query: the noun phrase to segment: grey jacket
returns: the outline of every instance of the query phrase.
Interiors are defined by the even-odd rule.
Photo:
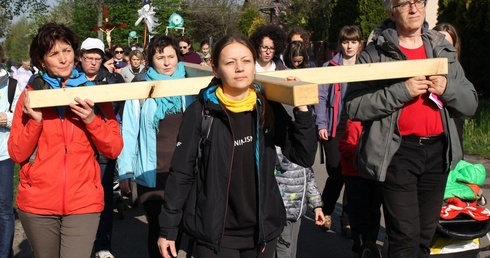
[[[146,72],[146,69],[144,65],[140,65],[139,67],[140,69],[139,73],[136,74],[132,72],[131,67],[131,65],[128,65],[121,69],[120,73],[123,78],[124,78],[125,82],[132,82],[135,76],[143,73]]]
[[[405,84],[405,79],[369,81],[350,83],[345,98],[346,110],[350,119],[363,121],[363,130],[354,163],[362,176],[381,181],[385,180],[387,170],[392,158],[399,148],[401,141],[401,136],[397,128],[397,124],[403,105],[412,99]],[[447,173],[450,168],[454,168],[458,161],[462,159],[462,149],[454,121],[455,117],[464,119],[473,116],[478,105],[477,93],[472,83],[467,80],[460,64],[455,57],[455,49],[449,42],[445,40],[443,35],[435,31],[427,29],[426,23],[421,33],[428,58],[442,57],[448,58],[449,70],[446,89],[443,95],[439,97],[444,104],[441,114],[448,147],[445,154],[446,168]],[[386,20],[375,31],[378,35],[373,43],[362,52],[358,59],[358,63],[387,62],[401,60],[406,60],[406,56],[400,51],[397,34],[393,21]],[[379,53],[374,57],[372,53]]]
[[[307,204],[311,209],[320,208],[323,206],[320,193],[317,186],[314,176],[314,171],[310,168],[305,168],[288,160],[283,154],[280,147],[276,146],[276,150],[278,157],[278,163],[276,166],[275,174],[281,196],[283,200],[286,211],[286,217],[288,220],[295,221],[302,217],[306,212],[307,208]]]

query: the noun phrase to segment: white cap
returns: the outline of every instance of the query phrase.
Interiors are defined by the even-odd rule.
[[[96,49],[101,50],[104,54],[105,52],[105,48],[104,44],[100,39],[96,38],[88,38],[82,42],[80,50],[89,50]]]

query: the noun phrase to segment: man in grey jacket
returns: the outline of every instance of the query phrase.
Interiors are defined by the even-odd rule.
[[[448,59],[449,71],[448,75],[418,76],[406,79],[370,81],[350,84],[345,97],[346,109],[350,119],[362,121],[364,129],[358,148],[355,164],[361,175],[383,182],[384,211],[389,243],[389,257],[430,257],[430,243],[438,223],[448,171],[462,158],[462,150],[454,122],[454,118],[469,118],[475,113],[478,103],[477,94],[473,86],[465,77],[460,64],[455,58],[455,50],[442,34],[428,30],[425,20],[426,0],[384,0],[386,10],[390,19],[380,24],[375,30],[373,44],[369,45],[358,59],[359,63],[386,62],[390,61],[444,57]]]

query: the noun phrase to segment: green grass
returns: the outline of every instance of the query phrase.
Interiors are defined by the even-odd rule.
[[[486,158],[490,158],[490,100],[480,99],[479,105],[475,115],[472,119],[465,121],[463,133],[463,140],[464,150],[466,154],[477,155]]]

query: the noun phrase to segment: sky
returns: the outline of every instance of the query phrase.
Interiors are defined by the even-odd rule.
[[[51,6],[55,5],[58,1],[59,0],[48,0],[46,1],[47,5]],[[26,15],[27,17],[27,14],[22,14],[18,16],[14,16],[13,21],[12,19],[12,23],[16,23],[22,16],[22,15]]]

